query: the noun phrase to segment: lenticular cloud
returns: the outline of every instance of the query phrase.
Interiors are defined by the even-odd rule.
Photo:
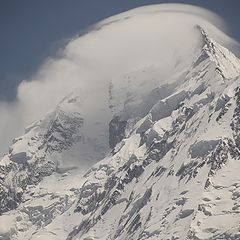
[[[227,31],[227,28],[222,20],[212,12],[201,8],[187,5],[177,4],[162,4],[138,8],[109,18],[93,26],[89,30],[85,35],[73,37],[64,48],[59,50],[58,58],[49,58],[30,79],[24,80],[19,84],[17,94],[16,102],[12,103],[0,102],[0,109],[1,118],[0,123],[0,152],[4,152],[9,144],[10,140],[21,133],[25,126],[36,120],[50,110],[55,107],[60,100],[71,91],[76,88],[80,88],[82,92],[83,101],[85,96],[92,96],[93,105],[102,100],[95,97],[95,93],[106,87],[106,83],[110,81],[119,81],[119,76],[148,66],[156,66],[161,69],[159,77],[163,82],[168,80],[177,71],[186,69],[192,61],[201,44],[201,40],[199,32],[195,28],[196,24],[201,25],[208,33],[222,44],[236,53],[235,48],[238,44],[233,40],[226,36],[222,31]]]

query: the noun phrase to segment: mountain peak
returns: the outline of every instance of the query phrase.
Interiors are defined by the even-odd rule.
[[[188,62],[183,69],[175,67],[176,74],[162,82],[162,67],[150,66],[131,71],[123,76],[118,76],[106,83],[94,86],[94,94],[81,88],[75,89],[60,102],[57,107],[26,129],[25,135],[15,139],[8,154],[0,161],[0,239],[69,239],[149,239],[190,239],[239,239],[240,183],[239,169],[240,147],[240,76],[240,63],[238,58],[228,50],[210,38],[202,27],[196,26],[198,33],[191,46],[198,47],[196,61],[182,57],[179,61]],[[91,167],[85,174],[85,168]]]
[[[204,45],[208,45],[213,46],[213,42],[212,41],[209,37],[204,29],[199,25],[195,25],[195,28],[200,32],[202,36],[204,41]]]
[[[204,61],[204,60],[208,59],[216,65],[216,70],[221,74],[223,78],[234,78],[240,75],[240,60],[230,51],[226,48],[215,41],[211,38],[210,38],[206,32],[200,25],[195,25],[196,29],[200,32],[202,39],[202,49],[200,55],[194,63],[194,67]]]

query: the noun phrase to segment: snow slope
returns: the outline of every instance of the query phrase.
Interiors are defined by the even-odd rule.
[[[94,97],[81,89],[77,89],[63,99],[55,109],[47,114],[39,121],[27,128],[24,135],[15,139],[7,154],[0,160],[0,236],[5,239],[126,239],[240,239],[239,231],[240,215],[239,208],[240,190],[240,179],[238,172],[240,151],[239,147],[240,75],[240,60],[229,51],[210,38],[200,26],[194,28],[200,36],[197,47],[193,49],[194,59],[190,65],[181,60],[173,75],[164,81],[160,78],[162,69],[155,65],[147,66],[105,82]]]

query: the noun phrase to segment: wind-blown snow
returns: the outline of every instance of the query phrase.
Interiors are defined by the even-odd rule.
[[[146,67],[153,66],[161,70],[157,80],[158,83],[163,82],[176,72],[189,66],[199,41],[199,33],[193,29],[195,24],[199,24],[206,29],[209,34],[217,37],[221,44],[231,47],[236,46],[235,42],[220,31],[215,26],[226,30],[226,28],[222,20],[214,14],[207,10],[192,6],[175,4],[163,4],[143,7],[112,17],[101,22],[92,27],[88,33],[82,36],[77,36],[70,40],[64,48],[60,50],[58,58],[49,58],[30,79],[25,80],[20,83],[18,87],[16,102],[10,103],[0,102],[0,144],[2,153],[6,151],[6,147],[15,135],[20,135],[24,127],[38,119],[46,112],[54,108],[62,98],[74,89],[78,87],[82,90],[82,99],[90,95],[95,97],[91,99],[91,107],[87,111],[83,110],[82,114],[89,114],[89,117],[98,117],[93,114],[95,110],[100,108],[99,103],[103,102],[106,97],[105,93],[100,93],[110,81],[118,83],[119,80],[117,75],[122,76],[129,73]],[[120,88],[126,88],[126,80]],[[132,80],[132,85],[134,85],[138,78]]]

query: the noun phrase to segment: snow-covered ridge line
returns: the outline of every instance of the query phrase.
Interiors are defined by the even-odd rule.
[[[212,59],[210,60],[216,63],[216,67],[218,71],[222,74],[224,78],[233,78],[239,76],[240,74],[239,65],[240,67],[240,61],[234,54],[224,47],[220,45],[208,36],[206,32],[201,26],[197,25],[196,24],[196,28],[201,32],[203,39],[203,46],[202,53],[198,59],[197,61],[200,59],[204,58],[205,54],[206,55]]]

